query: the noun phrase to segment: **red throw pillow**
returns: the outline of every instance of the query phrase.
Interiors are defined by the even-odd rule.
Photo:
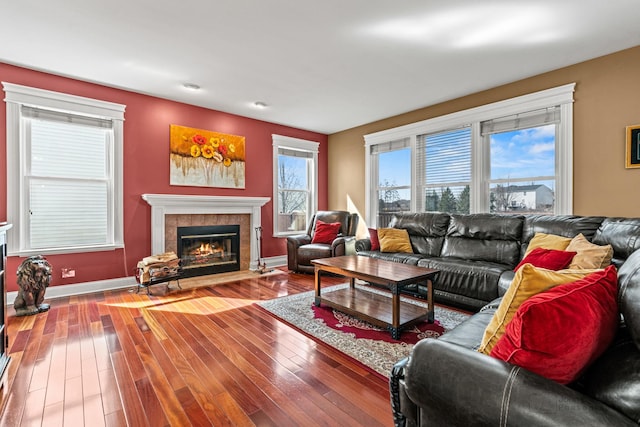
[[[528,263],[533,265],[535,267],[543,268],[556,271],[566,268],[570,264],[577,252],[563,251],[551,249],[540,248],[536,248],[526,255],[520,263],[515,267],[514,271],[516,271],[523,265]]]
[[[341,224],[340,222],[330,223],[326,223],[320,220],[316,220],[315,231],[314,235],[312,239],[312,243],[331,244],[335,240],[337,236],[340,231]]]
[[[567,384],[577,379],[586,367],[594,361],[610,345],[617,331],[619,316],[617,304],[617,273],[614,266],[609,266],[607,269],[592,273],[580,280],[570,283],[557,286],[531,297],[520,306],[512,320],[506,327],[505,334],[497,342],[490,354],[494,357],[516,365],[563,384]]]
[[[380,244],[378,236],[377,229],[371,228],[368,229],[369,232],[369,236],[371,245],[371,251],[375,251],[380,249]]]

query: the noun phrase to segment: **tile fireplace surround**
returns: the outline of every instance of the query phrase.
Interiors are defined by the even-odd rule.
[[[215,224],[244,224],[249,225],[249,230],[241,233],[241,238],[244,242],[249,241],[250,250],[248,256],[242,255],[241,264],[242,269],[247,268],[247,257],[250,270],[257,268],[258,249],[255,234],[255,228],[261,226],[261,208],[271,199],[267,197],[202,196],[163,194],[143,194],[142,198],[151,206],[151,250],[152,254],[162,253],[168,250],[175,250],[176,241],[169,242],[165,236],[175,236],[175,223],[187,225],[203,225],[193,223],[193,221],[211,221],[210,215],[215,215]]]

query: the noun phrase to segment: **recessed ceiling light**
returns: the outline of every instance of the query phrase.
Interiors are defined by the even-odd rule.
[[[184,82],[183,87],[190,90],[199,90],[200,88],[200,86],[196,84],[192,83],[185,83]]]
[[[256,108],[263,109],[267,107],[268,106],[265,102],[259,101],[258,101],[254,103],[254,105]]]

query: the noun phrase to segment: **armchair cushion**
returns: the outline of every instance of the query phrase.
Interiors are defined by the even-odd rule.
[[[491,352],[492,356],[516,365],[563,384],[572,382],[608,347],[615,337],[619,319],[617,303],[617,276],[615,267],[611,266],[604,270],[595,272],[578,281],[558,286],[532,297],[522,304],[507,327],[504,335],[496,344]]]
[[[316,223],[315,232],[312,239],[312,243],[331,244],[336,238],[340,232],[341,222],[327,223],[321,220],[317,220]]]

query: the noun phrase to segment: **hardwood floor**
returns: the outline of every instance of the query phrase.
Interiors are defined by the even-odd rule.
[[[10,307],[8,325],[10,361],[7,384],[4,391],[8,393],[0,425],[85,426],[315,426],[393,426],[387,383],[326,345],[319,344],[254,306],[253,302],[313,290],[313,275],[280,274],[209,287],[171,292],[164,296],[154,296],[122,290],[49,300],[51,310],[34,316],[15,317]]]

